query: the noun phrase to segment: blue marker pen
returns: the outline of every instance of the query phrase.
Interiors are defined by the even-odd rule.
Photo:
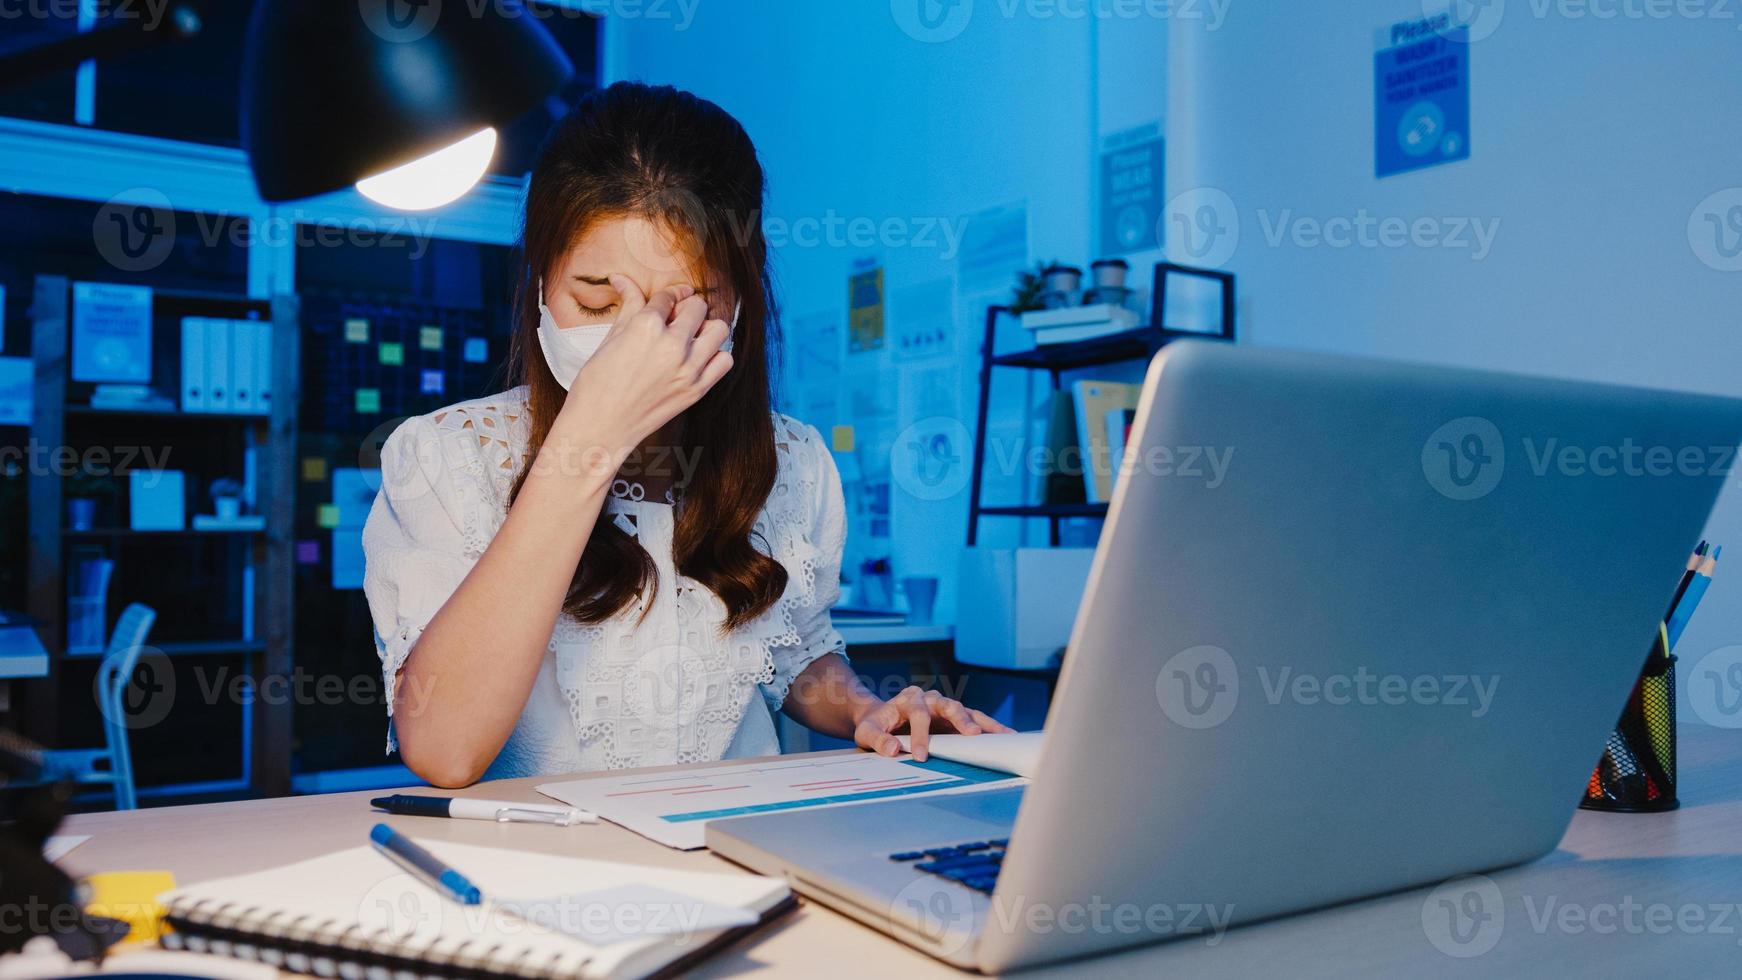
[[[410,873],[462,904],[477,905],[482,903],[482,892],[460,873],[445,864],[429,852],[383,823],[377,823],[369,835],[375,848]]]

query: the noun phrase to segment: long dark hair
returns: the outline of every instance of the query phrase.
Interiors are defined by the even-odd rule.
[[[770,365],[777,318],[761,220],[766,181],[752,142],[738,121],[712,102],[673,88],[621,82],[588,94],[552,130],[533,169],[525,206],[511,358],[518,381],[529,386],[530,460],[537,455],[567,394],[550,372],[537,341],[539,277],[549,277],[569,250],[597,220],[637,216],[650,219],[690,246],[714,281],[742,305],[733,348],[734,366],[720,382],[681,417],[682,440],[694,463],[675,522],[673,558],[677,571],[714,591],[729,611],[725,629],[737,628],[771,607],[786,588],[787,571],[753,542],[754,525],[775,483],[778,465],[771,414]],[[606,520],[597,521],[569,587],[563,610],[585,624],[603,622],[657,588],[657,566],[639,543]],[[524,468],[513,485],[516,497],[527,476]]]

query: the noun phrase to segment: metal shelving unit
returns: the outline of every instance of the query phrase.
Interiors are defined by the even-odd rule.
[[[294,474],[299,374],[299,306],[294,295],[265,300],[232,294],[178,290],[153,290],[153,319],[204,316],[265,319],[272,324],[274,404],[270,415],[186,413],[167,409],[111,409],[68,403],[70,354],[70,283],[66,277],[42,275],[35,279],[32,309],[36,412],[30,434],[40,445],[59,446],[104,439],[113,426],[149,426],[166,440],[185,439],[229,447],[246,440],[258,450],[257,494],[265,530],[233,529],[146,531],[114,526],[77,530],[65,526],[65,480],[47,467],[29,476],[29,611],[51,653],[48,677],[27,682],[25,729],[38,740],[54,746],[65,741],[71,699],[90,697],[88,685],[65,677],[67,670],[100,657],[102,653],[68,649],[65,624],[68,563],[72,547],[102,545],[141,554],[162,555],[172,569],[181,549],[219,542],[258,569],[253,592],[241,600],[251,605],[257,636],[155,641],[150,646],[168,656],[236,656],[250,684],[267,675],[290,675],[293,653]],[[186,796],[201,793],[285,794],[290,788],[291,704],[247,701],[242,703],[241,772],[237,777],[140,787],[141,796]]]
[[[1004,306],[990,306],[985,315],[979,397],[972,469],[967,543],[971,548],[977,542],[980,517],[1046,518],[1050,524],[1050,545],[1059,545],[1061,520],[1105,517],[1108,505],[1089,503],[1047,503],[1028,505],[986,505],[983,500],[983,482],[992,372],[995,367],[1047,371],[1054,391],[1060,390],[1062,376],[1067,372],[1095,366],[1150,359],[1167,343],[1181,339],[1235,341],[1235,276],[1231,273],[1163,262],[1155,266],[1151,323],[1146,327],[1073,343],[1042,346],[998,354],[994,348],[998,318],[1011,312]],[[1220,289],[1220,332],[1210,333],[1169,328],[1163,321],[1169,279],[1175,276],[1213,281]]]

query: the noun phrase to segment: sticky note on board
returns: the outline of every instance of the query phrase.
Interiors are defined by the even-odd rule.
[[[327,475],[327,459],[319,457],[305,457],[302,461],[302,479],[306,482],[325,482]]]
[[[419,334],[419,345],[422,350],[438,351],[443,348],[444,333],[442,328],[438,326],[426,326],[421,327]]]
[[[340,509],[337,504],[328,503],[319,505],[317,512],[317,525],[324,529],[332,529],[338,527],[340,523]]]
[[[319,563],[321,554],[319,542],[312,540],[297,541],[296,548],[296,560],[298,564],[310,565]]]
[[[344,336],[346,341],[350,343],[368,343],[370,332],[368,319],[354,318],[345,320],[344,327]]]
[[[403,344],[396,342],[384,342],[379,345],[378,352],[379,362],[384,365],[396,366],[404,364],[404,349]]]
[[[853,452],[855,443],[855,432],[852,425],[837,425],[832,427],[831,438],[832,449],[836,452]]]
[[[372,388],[360,388],[355,391],[355,410],[357,414],[378,414],[381,410],[380,390]]]
[[[485,363],[488,358],[488,345],[485,338],[477,337],[466,338],[463,347],[463,360],[467,363]]]
[[[420,383],[420,393],[442,395],[445,391],[445,377],[444,372],[438,369],[426,369],[421,372]]]

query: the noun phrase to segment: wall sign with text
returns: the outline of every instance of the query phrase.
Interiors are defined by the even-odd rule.
[[[1381,178],[1469,158],[1470,152],[1470,48],[1468,27],[1456,23],[1448,11],[1423,18],[1399,22],[1380,32],[1375,59],[1375,175]]]
[[[1100,179],[1101,229],[1100,257],[1111,257],[1161,247],[1159,227],[1164,201],[1165,143],[1158,124],[1150,124],[1107,137],[1103,144]]]

